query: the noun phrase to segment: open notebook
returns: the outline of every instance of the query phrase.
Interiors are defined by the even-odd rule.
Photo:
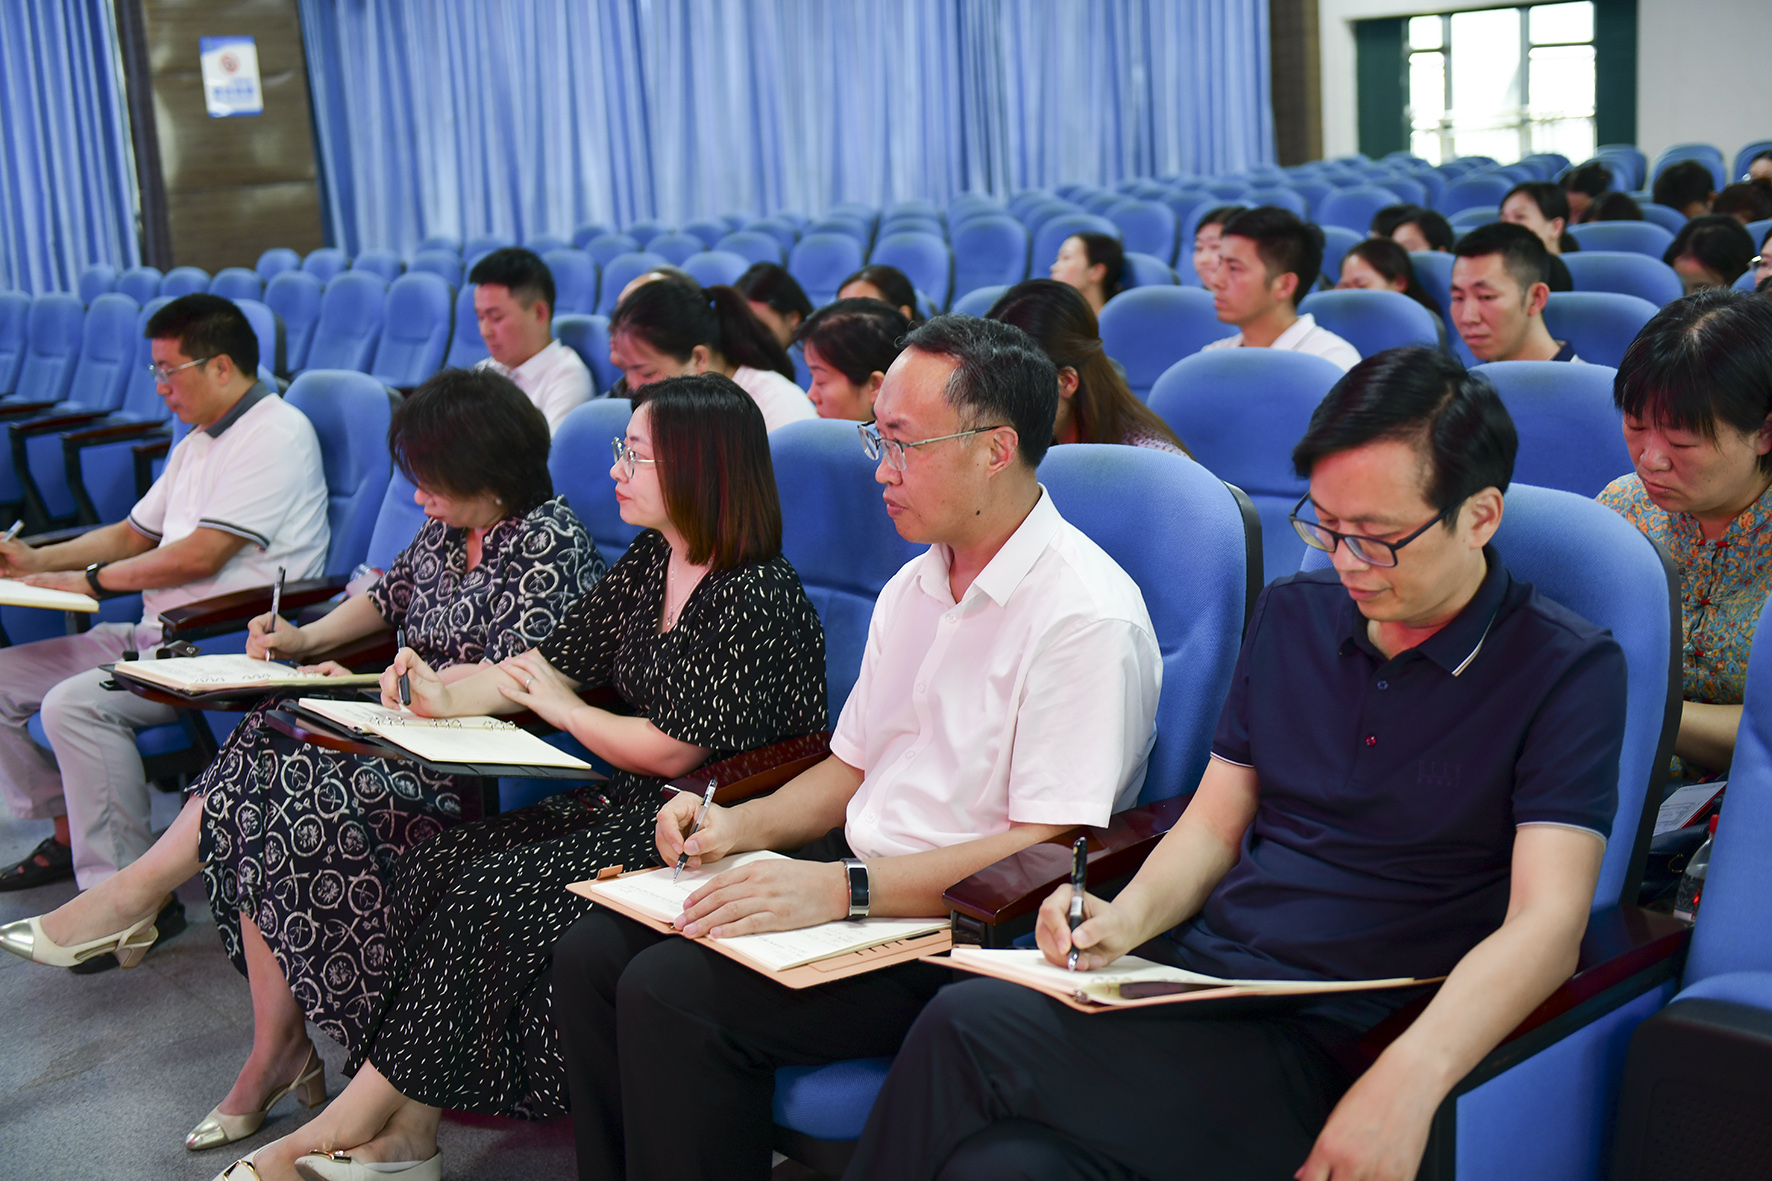
[[[797,930],[726,937],[708,942],[722,952],[765,973],[776,974],[939,933],[946,934],[950,920],[941,918],[839,920]],[[690,894],[723,872],[761,861],[786,859],[776,852],[758,851],[732,856],[685,872],[673,883],[671,866],[605,879],[574,883],[570,888],[581,895],[662,930],[670,930]],[[918,943],[917,954],[927,954],[938,948]]]
[[[435,763],[509,767],[556,767],[581,769],[597,777],[591,765],[556,748],[507,721],[487,716],[429,718],[367,702],[310,698],[302,698],[296,703],[301,710],[357,732],[381,737],[424,760]]]
[[[1039,949],[988,949],[955,946],[945,962],[957,969],[998,978],[1040,990],[1082,1011],[1213,999],[1294,996],[1395,989],[1431,983],[1439,979],[1401,978],[1355,981],[1232,980],[1209,976],[1127,955],[1102,970],[1073,972],[1051,964]]]
[[[378,673],[335,677],[300,673],[293,665],[249,657],[241,654],[225,654],[143,661],[118,661],[113,668],[113,674],[180,693],[202,694],[236,690],[294,688],[322,685],[339,688],[376,685],[380,679]]]
[[[37,587],[12,579],[0,579],[0,605],[28,607],[90,613],[98,611],[98,601],[91,596],[81,593],[60,591]]]

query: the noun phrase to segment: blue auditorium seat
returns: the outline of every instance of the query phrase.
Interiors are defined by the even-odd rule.
[[[1456,331],[1451,322],[1450,282],[1454,258],[1448,251],[1411,251],[1410,257],[1418,281],[1422,287],[1439,305],[1449,334],[1448,341],[1457,337]]]
[[[872,224],[852,216],[828,215],[807,225],[802,232],[802,239],[816,235],[830,235],[847,236],[855,242],[864,257],[874,237],[874,228]]]
[[[82,270],[77,280],[77,293],[82,303],[89,306],[100,295],[108,293],[114,290],[118,275],[116,268],[108,264],[98,263],[87,266]]]
[[[618,255],[603,266],[597,309],[598,314],[608,315],[613,312],[624,288],[637,277],[661,266],[670,265],[667,259],[654,253],[642,251]]]
[[[871,264],[892,266],[904,273],[911,281],[916,290],[927,295],[938,310],[946,307],[952,285],[953,258],[946,242],[937,234],[917,232],[882,233],[867,261]]]
[[[1647,178],[1647,156],[1633,144],[1608,144],[1597,146],[1594,158],[1608,164],[1615,176],[1613,188],[1619,191],[1630,191],[1642,187]]]
[[[599,268],[587,252],[569,247],[560,247],[548,252],[542,256],[551,273],[556,291],[555,303],[551,310],[555,314],[590,314],[596,309],[599,286]]]
[[[1563,256],[1576,292],[1611,292],[1639,297],[1659,307],[1681,297],[1683,290],[1679,274],[1660,258],[1630,251],[1583,250]],[[1619,222],[1606,224],[1646,229],[1660,229],[1645,223]]]
[[[1150,394],[1149,403],[1207,469],[1247,493],[1261,518],[1264,569],[1271,579],[1295,571],[1306,548],[1286,518],[1307,484],[1291,468],[1291,449],[1302,436],[1314,410],[1342,374],[1339,367],[1319,357],[1290,351],[1238,348],[1197,353],[1174,365],[1160,377]]]
[[[139,499],[133,450],[136,443],[167,430],[170,415],[153,376],[147,370],[152,361],[152,343],[146,336],[147,323],[169,297],[157,297],[139,310],[133,329],[133,355],[127,367],[127,380],[120,408],[116,414],[63,436],[62,449],[66,457],[65,470],[77,509],[78,524],[106,524],[122,519]]]
[[[686,258],[705,249],[705,243],[695,235],[673,231],[669,231],[652,236],[646,243],[645,248],[647,252],[661,256],[671,265],[680,267]]]
[[[0,294],[0,399],[12,394],[27,349],[26,328],[31,306],[30,296],[15,290],[2,290]]]
[[[544,256],[551,251],[564,248],[569,248],[573,245],[570,240],[559,235],[547,233],[539,233],[526,238],[523,243],[524,247],[539,256]]]
[[[1322,179],[1306,177],[1292,180],[1288,186],[1307,200],[1313,212],[1320,202],[1338,190],[1335,186]]]
[[[176,298],[183,295],[208,292],[211,277],[203,269],[192,266],[180,266],[167,273],[162,281],[158,294],[165,295]]]
[[[455,298],[450,346],[445,361],[446,368],[470,368],[489,355],[479,328],[474,303],[475,286],[471,283],[462,285]]]
[[[368,271],[377,275],[386,283],[391,284],[403,274],[404,266],[398,255],[390,250],[376,249],[364,251],[352,262],[352,269]]]
[[[1376,179],[1377,186],[1396,194],[1399,200],[1418,205],[1425,205],[1429,199],[1429,188],[1421,180],[1405,175],[1393,173]]]
[[[1173,269],[1159,258],[1151,255],[1128,250],[1124,255],[1124,270],[1122,278],[1122,290],[1129,290],[1140,287],[1157,286],[1174,286],[1178,281]]]
[[[597,237],[614,232],[614,228],[602,222],[591,222],[578,226],[573,233],[572,244],[575,248],[584,249],[590,241]]]
[[[418,252],[412,259],[409,269],[414,272],[434,273],[445,280],[453,291],[462,286],[463,268],[459,256],[453,251],[432,248]]]
[[[462,249],[463,260],[474,259],[492,251],[516,245],[509,236],[498,234],[481,234],[467,240]]]
[[[1028,277],[1030,238],[1025,226],[1006,213],[992,210],[967,218],[953,229],[951,243],[954,260],[952,300],[956,305],[970,292],[982,287],[1015,285]]]
[[[1057,216],[1043,222],[1033,233],[1030,269],[1049,267],[1056,259],[1064,241],[1071,236],[1083,233],[1101,233],[1117,239],[1120,235],[1119,227],[1101,215],[1082,213],[1072,213]]]
[[[1513,477],[1519,482],[1594,497],[1615,478],[1633,471],[1631,457],[1623,441],[1622,418],[1613,401],[1615,370],[1600,364],[1573,365],[1547,361],[1494,362],[1473,368],[1493,383],[1514,422],[1520,439]]]
[[[1742,147],[1735,155],[1728,179],[1732,183],[1742,180],[1746,176],[1748,168],[1755,157],[1762,152],[1772,151],[1772,139],[1750,142]]]
[[[302,258],[295,250],[285,247],[276,247],[264,251],[259,257],[254,268],[261,281],[268,285],[276,276],[287,271],[301,269]]]
[[[774,238],[784,253],[792,249],[800,237],[799,229],[793,224],[779,217],[753,219],[743,227],[746,232],[762,233]]]
[[[248,320],[258,340],[260,351],[260,367],[275,373],[283,361],[285,346],[283,330],[278,316],[262,300],[241,298],[233,301]],[[160,297],[151,303],[156,308],[162,304],[167,297]]]
[[[356,370],[367,373],[384,323],[386,286],[379,276],[367,271],[343,271],[327,284],[321,300],[320,309],[303,367],[324,370]]]
[[[552,326],[555,337],[564,345],[576,352],[591,372],[593,380],[592,398],[608,394],[620,374],[609,361],[609,334],[607,317],[593,314],[569,314],[555,317]]]
[[[320,314],[324,286],[318,278],[304,271],[296,270],[279,273],[267,285],[264,302],[282,321],[284,328],[285,373],[294,373],[303,368]]]
[[[310,420],[318,437],[328,495],[328,517],[331,533],[325,571],[327,577],[346,577],[363,560],[389,480],[391,460],[386,441],[394,398],[381,382],[363,373],[336,369],[310,369],[295,378],[284,398]]]
[[[1473,207],[1498,207],[1508,191],[1513,187],[1513,182],[1506,178],[1489,174],[1464,176],[1447,185],[1440,198],[1439,211],[1448,216]]]
[[[940,221],[941,211],[932,201],[920,198],[907,198],[895,201],[884,210],[885,216],[905,215],[922,216],[933,218]]]
[[[718,219],[724,222],[727,232],[737,232],[743,229],[747,223],[751,220],[753,215],[749,213],[727,212]]]
[[[1657,204],[1645,199],[1638,202],[1646,221],[1659,225],[1677,235],[1689,219],[1680,211],[1667,206]]]
[[[1324,227],[1338,226],[1356,233],[1363,237],[1367,234],[1373,216],[1382,208],[1401,203],[1402,199],[1393,190],[1372,185],[1364,185],[1335,191],[1314,205],[1313,220]]]
[[[1747,223],[1746,229],[1757,250],[1763,247],[1769,234],[1772,234],[1772,219],[1764,219]]]
[[[785,249],[777,238],[767,233],[753,230],[740,230],[725,235],[716,243],[715,250],[730,253],[746,258],[748,264],[767,262],[781,265],[786,257]]]
[[[1009,285],[991,285],[976,288],[955,300],[950,310],[955,314],[983,317],[1001,296],[1009,289]]]
[[[1729,180],[1721,152],[1712,145],[1691,143],[1675,145],[1663,151],[1656,159],[1651,168],[1646,186],[1650,188],[1663,172],[1675,164],[1693,160],[1700,162],[1710,171],[1714,184],[1714,191],[1719,191],[1726,186]]]
[[[1174,261],[1178,239],[1178,224],[1175,213],[1167,206],[1155,200],[1122,199],[1109,206],[1105,215],[1118,226],[1124,250],[1153,257],[1167,265]]]
[[[801,286],[815,307],[834,301],[839,286],[845,278],[863,265],[863,246],[856,238],[848,234],[816,232],[809,228],[808,235],[795,244],[790,254],[787,269]]]
[[[1320,326],[1346,340],[1364,359],[1387,349],[1415,345],[1438,349],[1440,336],[1434,315],[1414,299],[1393,291],[1350,289],[1315,292],[1305,297],[1297,310],[1312,315]]]
[[[687,222],[678,232],[693,236],[700,240],[702,250],[711,250],[715,248],[719,240],[731,232],[724,221],[712,219],[700,219]]]
[[[431,234],[423,238],[414,249],[415,255],[431,251],[444,251],[460,257],[462,244],[460,238],[445,234]]]
[[[415,498],[416,486],[396,465],[390,465],[390,477],[366,547],[364,563],[385,573],[396,559],[411,543],[428,518]]]
[[[12,397],[0,402],[0,416],[16,415],[30,409],[44,409],[63,400],[79,357],[85,309],[76,295],[65,293],[47,293],[33,298],[26,319],[24,353],[15,379]],[[0,490],[0,503],[17,497],[6,495],[6,490]]]
[[[1325,237],[1324,252],[1318,282],[1327,287],[1333,287],[1339,279],[1341,265],[1344,255],[1368,235],[1363,231],[1358,233],[1341,226],[1329,225],[1320,227]]]
[[[705,287],[719,285],[730,286],[736,283],[753,263],[742,255],[723,250],[704,250],[690,256],[681,263],[683,269]]]
[[[1071,215],[1087,215],[1087,211],[1073,202],[1058,198],[1045,198],[1025,208],[1018,216],[1031,235],[1036,235],[1045,224],[1057,217]]]
[[[420,271],[397,278],[386,292],[383,328],[368,370],[378,381],[396,389],[409,389],[417,386],[441,369],[450,337],[452,314],[452,296],[448,285],[438,276]]]
[[[1302,194],[1291,187],[1272,187],[1249,190],[1249,199],[1257,206],[1274,206],[1287,209],[1302,218],[1309,218],[1309,203]],[[1191,242],[1186,244],[1191,252]]]
[[[1499,220],[1499,206],[1473,206],[1466,208],[1455,214],[1449,216],[1448,220],[1456,235],[1460,237],[1471,229]]]
[[[1595,251],[1630,251],[1660,260],[1674,240],[1674,234],[1662,226],[1646,221],[1606,221],[1580,224],[1569,227],[1569,233],[1581,244],[1582,252]]]
[[[1658,309],[1657,305],[1634,296],[1605,292],[1552,292],[1543,313],[1546,326],[1554,338],[1569,341],[1583,361],[1617,367],[1630,343]]]
[[[1218,320],[1211,294],[1197,288],[1153,286],[1120,293],[1105,305],[1100,316],[1100,331],[1105,353],[1123,367],[1133,393],[1145,400],[1158,378],[1176,362],[1201,350],[1207,343],[1236,334],[1237,329]]]
[[[157,268],[145,265],[132,268],[124,272],[118,279],[115,290],[145,304],[159,295],[163,277]]]
[[[625,226],[623,232],[643,243],[648,242],[652,238],[664,233],[670,232],[675,228],[664,221],[653,219],[644,219]]]
[[[261,300],[263,293],[264,283],[255,271],[239,267],[230,267],[219,271],[210,282],[209,293],[233,300]]]
[[[594,398],[569,412],[554,435],[549,458],[549,468],[556,492],[565,497],[609,566],[616,563],[641,530],[622,520],[614,496],[614,480],[610,473],[611,440],[625,435],[631,412],[629,400],[622,398]]]
[[[837,203],[827,211],[826,216],[845,217],[858,222],[871,231],[876,227],[880,218],[880,210],[863,202],[849,201]],[[808,223],[803,217],[799,223],[803,229]]]
[[[323,286],[338,274],[348,269],[350,261],[349,256],[341,249],[334,247],[322,247],[310,252],[302,261],[301,270],[319,279]]]

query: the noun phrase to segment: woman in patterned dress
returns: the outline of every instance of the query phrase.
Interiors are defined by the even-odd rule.
[[[265,703],[245,717],[193,789],[193,796],[167,833],[137,862],[38,921],[44,939],[67,946],[150,920],[178,884],[201,870],[224,947],[251,985],[255,1019],[253,1051],[228,1095],[186,1138],[189,1149],[216,1147],[256,1132],[271,1104],[296,1089],[311,1106],[325,1097],[321,1066],[303,1026],[307,1019],[354,1052],[390,962],[387,889],[395,857],[460,821],[460,797],[454,779],[407,764],[302,747],[290,753],[274,748]],[[505,376],[452,369],[434,377],[397,408],[388,434],[391,448],[429,519],[376,585],[303,628],[267,616],[251,621],[248,653],[297,659],[397,627],[441,683],[457,680],[542,642],[605,570],[582,524],[552,489],[546,463],[550,439],[545,418]],[[315,666],[331,674],[348,671],[330,662]],[[140,957],[125,946],[125,964]]]
[[[1683,708],[1674,747],[1673,780],[1702,779],[1726,771],[1732,759],[1754,629],[1772,586],[1772,301],[1755,294],[1718,289],[1696,293],[1666,306],[1637,334],[1619,368],[1614,390],[1635,472],[1614,480],[1598,498],[1668,550],[1681,576]]]
[[[383,678],[384,699],[400,669],[409,668],[414,710],[437,717],[530,707],[618,769],[610,779],[515,812],[457,828],[410,851],[395,868],[395,921],[404,938],[374,1021],[351,1055],[356,1078],[319,1118],[222,1174],[225,1178],[279,1181],[301,1177],[364,1177],[363,1162],[385,1162],[375,1175],[421,1181],[441,1176],[435,1135],[441,1108],[541,1118],[567,1110],[565,1067],[551,1013],[550,961],[554,940],[589,908],[565,886],[615,864],[631,869],[656,863],[655,824],[666,780],[722,757],[826,728],[822,625],[780,548],[781,516],[762,413],[739,386],[712,373],[650,385],[615,450],[616,495],[624,519],[647,530],[545,643],[481,676],[445,685],[417,659],[398,660]],[[584,685],[611,685],[632,711],[627,717],[583,704],[573,691]]]

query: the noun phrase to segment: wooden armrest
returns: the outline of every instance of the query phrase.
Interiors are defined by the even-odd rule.
[[[9,423],[10,432],[14,438],[26,437],[57,432],[87,425],[97,420],[107,417],[108,411],[81,411]]]
[[[164,638],[189,640],[242,629],[250,619],[269,612],[273,588],[264,585],[171,608],[160,616]],[[346,580],[322,578],[285,583],[280,608],[288,613],[330,598],[346,589]]]
[[[19,401],[7,400],[0,402],[0,419],[7,419],[42,413],[61,403],[51,400],[35,400]]]
[[[168,424],[163,421],[132,420],[83,429],[68,433],[63,440],[64,452],[73,451],[96,445],[113,442],[120,442],[169,431]]]
[[[1091,880],[1106,881],[1134,872],[1181,815],[1189,797],[1177,797],[1138,806],[1113,816],[1105,828],[1077,828],[1004,858],[953,885],[942,896],[951,910],[986,925],[999,925],[1033,912],[1058,885],[1069,880],[1071,869],[1070,846],[1078,834],[1087,834],[1091,843],[1087,859]]]
[[[668,788],[701,796],[710,777],[718,784],[714,798],[717,803],[728,805],[774,790],[828,757],[830,732],[823,732],[786,740],[703,765],[692,772],[669,782]]]
[[[167,454],[171,445],[170,431],[166,438],[154,439],[139,444],[131,450],[138,459],[146,460],[161,457]]]

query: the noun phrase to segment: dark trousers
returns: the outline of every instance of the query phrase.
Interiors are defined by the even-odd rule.
[[[845,1176],[846,1181],[1132,1181],[1143,1178],[1286,1179],[1302,1164],[1329,1113],[1352,1080],[1331,1049],[1353,1033],[1334,1023],[1281,1016],[1213,1019],[1169,1005],[1109,1014],[1081,1014],[1031,989],[989,979],[970,979],[947,988],[925,1008],[901,1049]]]

